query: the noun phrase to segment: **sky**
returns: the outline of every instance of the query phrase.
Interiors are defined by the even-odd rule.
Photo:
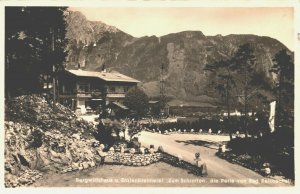
[[[176,7],[172,8],[168,7],[158,7],[154,8],[140,7],[126,7],[112,8],[108,7],[97,8],[71,7],[70,10],[82,12],[88,20],[95,21],[101,21],[109,25],[114,26],[123,31],[135,37],[148,36],[154,35],[159,36],[182,31],[191,30],[201,31],[206,35],[215,35],[219,34],[223,35],[234,34],[253,34],[261,36],[268,36],[276,39],[286,45],[289,49],[294,50],[294,9],[290,7],[254,7],[232,8],[228,7],[224,8],[208,7],[210,8],[198,7]]]

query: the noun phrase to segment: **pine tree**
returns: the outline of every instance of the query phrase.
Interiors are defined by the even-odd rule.
[[[65,48],[67,41],[65,38],[65,20],[66,8],[54,7],[6,7],[5,10],[5,72],[5,92],[6,96],[40,92],[42,90],[41,79],[41,75],[55,75],[52,71],[53,69],[60,70],[64,68],[63,65],[66,55]]]
[[[217,62],[213,64],[208,64],[205,69],[212,72],[216,74],[216,79],[214,83],[213,84],[215,89],[220,95],[226,107],[227,115],[227,121],[226,124],[228,133],[229,131],[230,140],[232,140],[232,133],[230,125],[230,111],[232,103],[232,91],[235,86],[236,86],[232,70],[231,69],[232,61],[233,60],[229,59],[228,60],[224,60]]]
[[[248,137],[248,114],[250,91],[250,82],[252,81],[254,72],[255,72],[255,64],[256,60],[253,49],[249,43],[248,43],[241,45],[238,50],[235,54],[233,58],[233,64],[231,67],[236,73],[241,75],[240,79],[239,80],[243,88],[243,95],[244,111],[244,126],[245,136]]]
[[[277,75],[277,79],[276,84],[274,88],[274,91],[277,97],[277,102],[275,124],[276,128],[293,128],[293,121],[294,99],[294,69],[293,56],[289,54],[285,48],[276,54],[273,60],[274,64],[270,71]]]

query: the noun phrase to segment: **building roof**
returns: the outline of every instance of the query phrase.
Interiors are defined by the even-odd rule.
[[[117,102],[112,102],[112,104],[113,104],[121,108],[121,109],[128,110],[129,108],[122,104]]]
[[[217,108],[217,106],[215,106],[209,103],[198,102],[192,101],[188,101],[190,102],[174,99],[176,100],[173,100],[169,102],[168,101],[168,105],[172,107],[176,106],[183,107],[195,107],[210,108]]]
[[[159,102],[160,101],[153,101],[151,100],[147,103],[151,104],[155,104]]]
[[[141,82],[135,79],[117,72],[105,72],[87,71],[79,69],[77,70],[66,70],[69,72],[77,76],[84,77],[94,77],[99,78],[105,81],[118,82],[125,82],[137,83]]]

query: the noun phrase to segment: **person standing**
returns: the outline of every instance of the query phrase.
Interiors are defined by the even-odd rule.
[[[98,148],[97,152],[101,159],[100,164],[101,165],[103,165],[105,161],[105,157],[107,156],[107,153],[103,151],[105,147],[103,144],[100,144],[99,149]]]
[[[196,173],[199,175],[203,176],[207,176],[208,175],[206,163],[201,159],[199,151],[198,153],[195,153],[195,159],[194,159],[196,163],[196,165],[198,168]]]

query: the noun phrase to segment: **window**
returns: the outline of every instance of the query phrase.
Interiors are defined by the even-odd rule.
[[[62,85],[62,93],[65,93],[66,91],[65,85]]]
[[[90,91],[90,87],[89,84],[84,84],[80,83],[80,85],[79,83],[77,88],[78,92],[89,92]]]
[[[129,89],[128,85],[127,87],[126,85],[124,88],[124,93],[126,93]]]
[[[116,92],[116,88],[115,87],[111,87],[110,90],[112,92]]]

